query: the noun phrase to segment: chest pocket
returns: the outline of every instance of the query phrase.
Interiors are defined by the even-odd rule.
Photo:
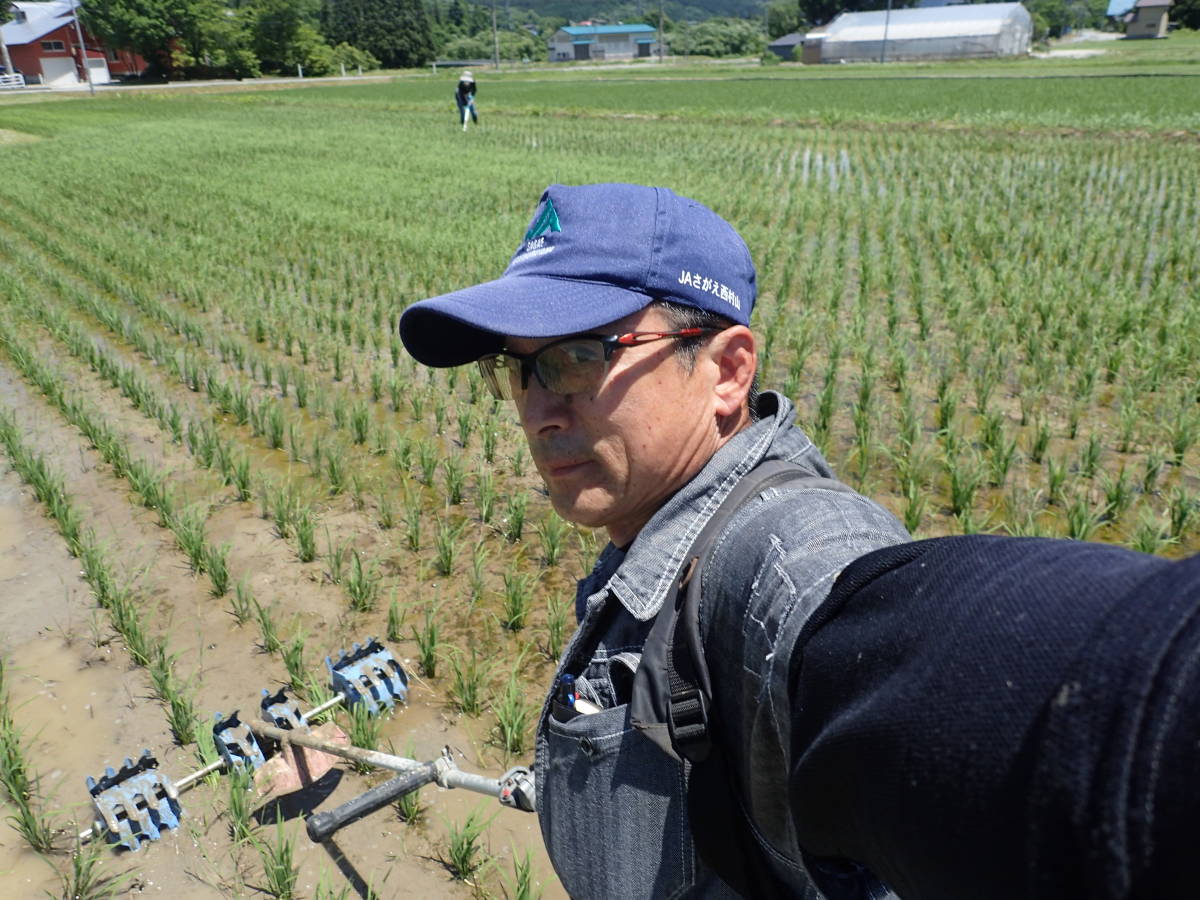
[[[686,785],[683,767],[665,755],[631,726],[628,704],[563,721],[548,717],[539,738],[537,773],[541,827],[561,882],[573,898],[680,897],[695,885],[695,852],[687,825]]]

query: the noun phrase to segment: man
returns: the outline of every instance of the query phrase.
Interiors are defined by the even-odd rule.
[[[793,405],[775,392],[756,393],[756,340],[748,326],[755,298],[755,271],[746,245],[729,224],[703,205],[661,188],[610,184],[546,189],[523,241],[500,279],[415,304],[404,312],[399,328],[406,347],[419,362],[442,367],[477,361],[493,394],[512,401],[555,510],[571,522],[607,530],[610,542],[577,592],[578,630],[563,655],[555,682],[569,674],[588,714],[569,714],[548,700],[538,726],[536,750],[539,819],[551,858],[566,889],[575,897],[729,896],[734,890],[699,858],[689,822],[688,766],[674,760],[636,730],[630,718],[630,699],[644,644],[658,612],[673,600],[680,571],[695,538],[736,484],[762,461],[787,460],[816,478],[833,478],[825,459],[795,423]],[[734,791],[751,824],[765,871],[754,876],[788,894],[817,897],[814,880],[847,896],[886,896],[886,890],[852,860],[822,860],[815,874],[798,845],[787,792],[792,756],[788,650],[847,562],[869,551],[909,539],[903,527],[885,510],[851,491],[803,481],[767,491],[738,508],[702,573],[704,645],[715,671],[737,673],[713,685],[713,705]]]
[[[477,91],[476,83],[471,72],[466,69],[460,76],[455,92],[455,99],[459,117],[463,130],[467,131],[467,119],[468,113],[473,121],[478,125],[478,117],[474,102]]]

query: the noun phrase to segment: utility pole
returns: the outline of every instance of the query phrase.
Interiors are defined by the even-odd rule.
[[[496,1],[492,0],[492,24],[494,51],[494,66],[498,71],[500,67],[496,9]]]
[[[95,89],[86,55],[86,46],[84,40],[80,22],[80,13],[81,5],[77,2],[74,8],[74,24],[80,50],[80,56],[91,96],[95,96]]]
[[[660,0],[659,13],[658,40],[658,52],[660,65],[664,60],[664,42],[663,38],[664,30],[664,13],[662,0]]]
[[[881,49],[880,63],[886,62],[886,51],[890,18],[890,14],[892,6],[892,0],[888,0],[887,8],[885,16],[885,24]]]

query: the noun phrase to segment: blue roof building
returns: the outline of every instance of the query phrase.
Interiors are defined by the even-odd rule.
[[[558,30],[550,40],[550,61],[584,61],[629,60],[657,55],[659,43],[656,29],[648,24],[588,25],[566,26]]]

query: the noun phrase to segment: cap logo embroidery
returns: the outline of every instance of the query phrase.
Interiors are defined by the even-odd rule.
[[[525,236],[525,241],[530,241],[544,234],[548,231],[561,232],[562,230],[557,214],[551,199],[547,198],[545,205],[542,212],[530,227]]]

